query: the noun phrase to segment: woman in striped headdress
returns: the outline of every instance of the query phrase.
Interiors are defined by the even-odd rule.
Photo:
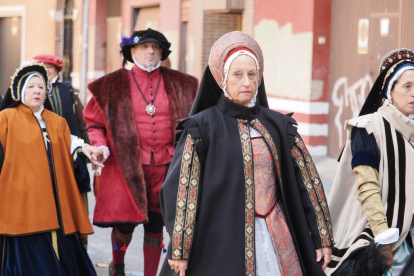
[[[348,137],[329,199],[328,203],[333,221],[333,227],[335,242],[331,262],[325,271],[329,275],[339,276],[346,275],[400,275],[402,269],[406,263],[412,249],[412,235],[411,228],[414,209],[414,172],[410,167],[414,161],[414,53],[407,49],[397,49],[386,55],[381,62],[379,75],[366,100],[358,117],[345,122],[345,127],[348,131]]]

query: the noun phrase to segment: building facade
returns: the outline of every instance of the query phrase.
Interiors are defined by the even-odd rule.
[[[44,0],[40,1],[26,0],[0,0],[0,85],[0,95],[4,95],[10,82],[10,77],[22,62],[30,59],[36,55],[47,53],[56,55],[62,58],[64,66],[62,77],[64,81],[72,81],[76,87],[79,82],[79,78],[81,54],[82,49],[81,44],[81,35],[83,0]]]
[[[201,0],[122,0],[120,18],[108,20],[110,9],[103,4],[99,5],[100,10],[96,9],[96,22],[107,22],[106,26],[102,25],[106,30],[99,30],[98,34],[107,34],[106,39],[96,35],[94,39],[103,41],[107,51],[105,73],[121,67],[119,51],[120,34],[129,35],[135,30],[151,28],[161,31],[172,44],[169,60],[171,67],[201,78],[206,67],[210,50],[215,41],[227,32],[238,30],[251,34],[261,45],[265,58],[264,78],[271,108],[286,113],[295,112],[294,118],[298,120],[300,132],[313,155],[326,155],[328,128],[327,122],[328,106],[328,92],[331,0],[217,0],[213,1]],[[95,63],[99,58],[100,46],[96,44]],[[95,71],[97,76],[101,69],[95,66]],[[91,0],[91,6],[95,0]],[[92,24],[89,30],[93,30]]]
[[[414,2],[410,0],[367,0],[363,1],[355,0],[334,0],[332,4],[332,27],[330,59],[329,104],[328,123],[329,129],[327,146],[329,156],[337,157],[340,153],[345,142],[346,134],[343,128],[344,121],[357,116],[369,92],[379,73],[379,64],[383,56],[395,49],[400,48],[414,49],[414,38],[412,34]]]
[[[172,44],[172,52],[166,65],[195,76],[200,79],[206,67],[210,49],[216,40],[229,31],[240,30],[253,36],[261,45],[265,59],[264,79],[271,109],[286,113],[293,112],[299,126],[299,130],[312,155],[337,157],[345,141],[344,121],[356,116],[376,77],[380,58],[391,50],[400,47],[414,48],[414,37],[409,34],[414,19],[411,15],[414,5],[412,0],[202,0],[4,0],[0,0],[0,88],[0,94],[4,94],[11,75],[21,62],[41,53],[51,53],[61,57],[64,62],[63,80],[71,80],[75,88],[80,86],[81,54],[84,47],[88,48],[87,81],[91,81],[122,67],[122,59],[119,46],[122,35],[130,36],[134,30],[152,28],[161,31]],[[82,23],[83,11],[86,4],[88,9],[88,45],[82,45]]]

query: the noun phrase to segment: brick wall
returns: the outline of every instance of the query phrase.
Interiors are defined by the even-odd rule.
[[[204,26],[202,59],[202,68],[204,69],[207,65],[210,52],[211,48],[217,39],[228,32],[239,30],[238,29],[240,14],[212,13],[208,13],[207,11],[204,15]]]

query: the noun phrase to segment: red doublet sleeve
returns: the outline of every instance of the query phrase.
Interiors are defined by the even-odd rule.
[[[99,108],[94,98],[92,98],[88,103],[83,111],[83,116],[88,128],[88,134],[90,141],[91,145],[96,146],[104,146],[108,147],[107,143],[106,134],[106,130],[105,121],[102,112]]]

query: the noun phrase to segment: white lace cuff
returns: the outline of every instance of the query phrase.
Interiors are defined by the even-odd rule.
[[[76,149],[80,148],[84,148],[82,147],[87,144],[84,143],[84,140],[76,136],[72,135],[71,136],[71,154],[73,154],[74,153]]]
[[[376,244],[390,244],[395,242],[398,241],[399,237],[399,229],[397,228],[391,228],[381,233],[375,237],[375,240]]]
[[[102,145],[97,148],[101,149],[105,149],[107,152],[107,157],[109,157],[110,153],[109,148],[105,146]],[[103,159],[98,162],[102,163],[107,159],[102,158]]]

